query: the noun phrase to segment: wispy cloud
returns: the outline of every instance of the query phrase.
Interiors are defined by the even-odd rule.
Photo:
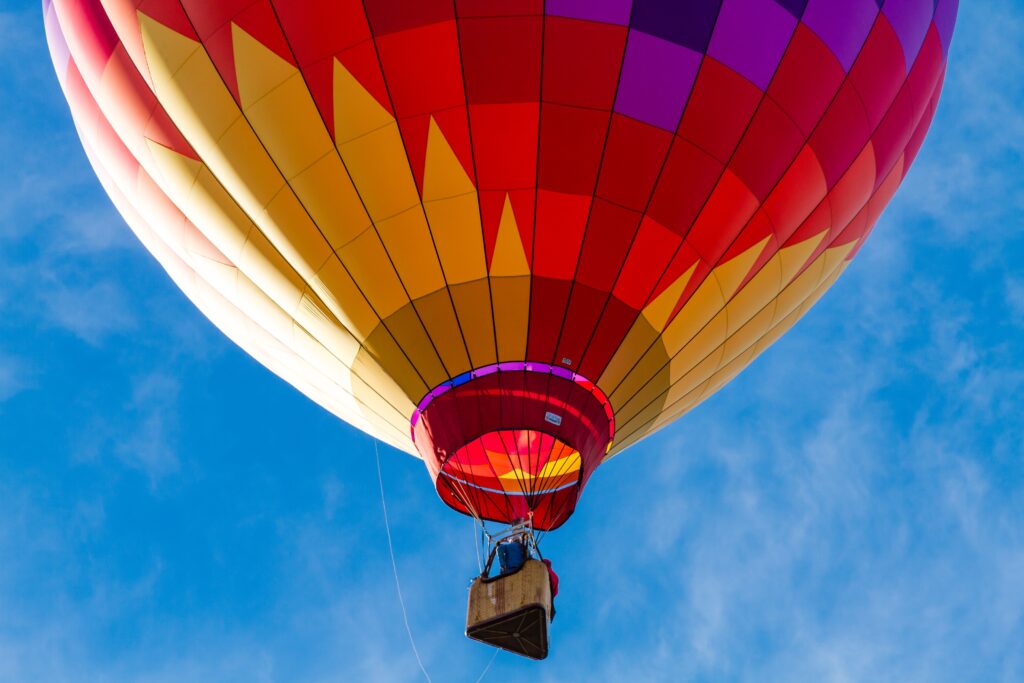
[[[18,358],[6,354],[0,353],[0,404],[31,386],[31,372],[26,362]]]
[[[729,387],[672,427],[597,472],[574,520],[544,542],[563,578],[551,660],[538,667],[501,655],[487,680],[592,681],[1019,681],[1024,679],[1024,457],[1021,244],[1022,151],[1020,8],[1008,0],[964,4],[945,99],[918,164],[866,248],[818,308]],[[304,433],[309,422],[269,413],[222,428],[254,451],[241,463],[221,464],[213,444],[197,474],[184,446],[189,431],[179,354],[197,358],[209,339],[191,322],[97,393],[85,385],[64,397],[75,457],[55,476],[26,455],[24,470],[0,473],[0,681],[253,681],[420,680],[403,628],[380,515],[372,452],[350,432]],[[147,307],[114,267],[144,258],[110,207],[94,197],[93,179],[64,120],[43,146],[11,127],[0,141],[14,151],[0,165],[10,191],[0,201],[0,302],[5,318],[63,331],[88,354],[98,353],[129,332],[134,344],[116,349],[121,359],[150,335]],[[403,589],[418,646],[436,680],[475,680],[491,653],[461,638],[466,581],[474,570],[468,524],[443,511],[419,464],[386,454],[384,471]],[[23,28],[36,15],[0,15],[0,54],[6,63],[32,62],[39,47]],[[0,400],[40,381],[35,359],[7,350],[0,358]],[[280,453],[267,454],[258,440],[278,431],[287,435]],[[60,98],[37,87],[17,105],[47,109],[34,98]],[[225,406],[190,397],[219,417]],[[220,364],[218,371],[237,382],[237,366]],[[48,174],[54,156],[65,160],[61,174]]]

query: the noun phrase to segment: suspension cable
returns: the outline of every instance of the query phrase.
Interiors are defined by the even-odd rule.
[[[432,683],[432,679],[425,668],[417,648],[410,625],[399,578],[392,539],[388,513],[385,498],[378,443],[374,437],[374,446],[379,487],[381,496],[381,501],[387,537],[388,546],[396,588],[400,604],[406,632],[419,668],[428,683]]]
[[[428,683],[433,682],[423,663],[413,636],[400,583],[391,532],[388,512],[385,497],[378,442],[374,437],[374,447],[378,480],[390,558],[392,566],[394,579],[407,635],[419,668]],[[481,683],[489,672],[500,650],[495,648],[491,658],[475,682]],[[490,538],[482,519],[474,516],[474,521],[479,522],[482,533]],[[482,570],[479,552],[477,558]],[[476,533],[474,537],[476,543]]]

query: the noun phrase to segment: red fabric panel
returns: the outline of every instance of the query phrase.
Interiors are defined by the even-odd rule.
[[[678,131],[680,135],[697,144],[708,153],[724,163],[728,160],[744,132],[763,94],[757,87],[741,76],[712,58],[705,56]]]
[[[612,107],[622,61],[627,32],[626,27],[547,16],[544,35],[543,94],[544,101],[608,110]]]
[[[663,166],[673,137],[672,133],[618,114],[613,113],[596,193],[605,199],[638,211],[644,210],[653,191],[654,185]]]

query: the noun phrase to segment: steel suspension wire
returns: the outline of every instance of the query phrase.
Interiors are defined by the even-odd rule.
[[[378,443],[374,437],[374,446],[379,487],[381,496],[381,501],[386,531],[388,547],[392,566],[394,579],[399,600],[406,632],[419,668],[428,683],[432,683],[432,679],[425,668],[417,648],[408,617],[397,568],[384,490]]]

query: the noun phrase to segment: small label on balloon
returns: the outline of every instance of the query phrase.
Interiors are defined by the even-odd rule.
[[[560,426],[562,422],[562,417],[559,415],[549,411],[545,413],[545,421],[546,421],[556,426]]]

